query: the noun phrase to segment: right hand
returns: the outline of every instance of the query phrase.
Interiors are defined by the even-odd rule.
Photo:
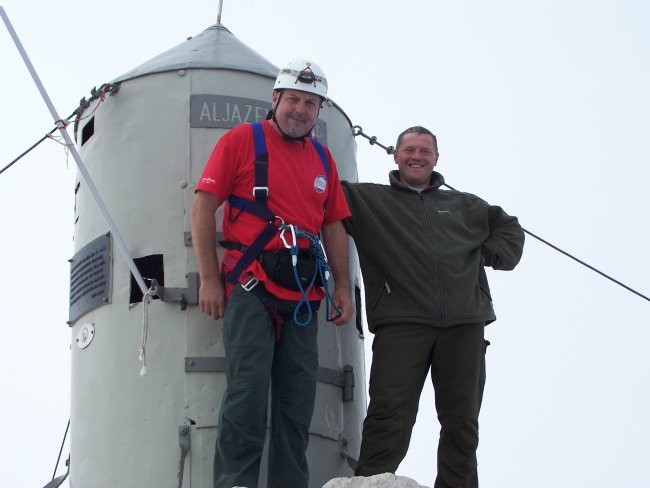
[[[199,290],[199,307],[202,312],[216,320],[223,318],[225,309],[225,291],[223,285],[219,279],[213,282],[201,282]]]

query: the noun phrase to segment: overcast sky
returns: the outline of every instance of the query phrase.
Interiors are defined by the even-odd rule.
[[[453,187],[476,194],[519,217],[521,225],[648,296],[650,292],[648,207],[650,104],[650,3],[645,0],[525,0],[385,1],[225,0],[222,22],[238,38],[277,66],[301,55],[312,57],[327,73],[331,98],[366,132],[388,146],[407,126],[424,125],[437,134],[441,153],[438,169]],[[650,486],[647,458],[650,429],[650,303],[603,278],[529,237],[521,264],[514,272],[489,272],[498,320],[488,327],[488,376],[481,419],[479,470],[482,488],[601,488]],[[0,301],[3,442],[0,448],[0,484],[14,488],[43,486],[50,480],[69,414],[68,260],[72,255],[74,162],[55,141],[46,141],[0,177]],[[111,80],[216,23],[217,0],[85,2],[81,0],[45,1],[4,0],[3,5],[61,116],[69,115],[91,88]],[[0,94],[0,169],[54,127],[53,122],[5,28],[0,24],[2,79]],[[410,450],[398,473],[433,487],[438,432],[431,385],[426,385]],[[359,179],[383,183],[394,164],[391,157],[358,137]]]

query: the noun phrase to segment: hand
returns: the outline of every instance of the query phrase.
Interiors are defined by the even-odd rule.
[[[202,312],[216,320],[223,318],[225,309],[225,290],[220,280],[216,280],[213,282],[201,282],[199,290],[199,307]]]
[[[351,291],[349,287],[335,287],[332,297],[334,303],[340,311],[340,316],[333,320],[332,323],[338,326],[346,324],[351,318],[355,312],[355,308],[352,303],[351,296]],[[333,307],[330,315],[335,316],[337,312]]]

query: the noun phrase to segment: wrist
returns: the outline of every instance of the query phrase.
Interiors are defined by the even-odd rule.
[[[335,279],[334,281],[334,285],[335,289],[340,290],[351,290],[352,287],[350,281],[346,281],[341,283],[338,283]]]

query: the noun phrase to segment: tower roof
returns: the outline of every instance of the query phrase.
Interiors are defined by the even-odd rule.
[[[275,78],[279,69],[259,54],[240,41],[223,25],[217,24],[208,28],[199,34],[157,56],[115,79],[114,82],[120,82],[154,73],[187,69],[228,69],[248,72]]]

